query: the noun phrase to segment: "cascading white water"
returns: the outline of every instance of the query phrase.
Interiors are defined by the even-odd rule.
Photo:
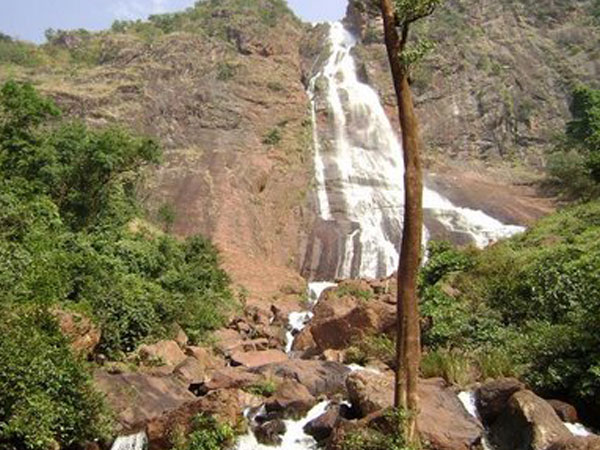
[[[365,277],[370,278],[388,276],[396,270],[398,262],[398,249],[401,237],[404,199],[402,148],[376,93],[372,88],[358,79],[354,59],[350,53],[357,40],[339,23],[331,23],[330,32],[331,54],[326,65],[309,83],[309,93],[312,99],[314,128],[316,185],[320,217],[326,221],[336,220],[352,222],[358,226],[346,235],[343,260],[337,270],[337,278]],[[424,208],[431,211],[449,230],[471,235],[478,246],[484,246],[495,240],[523,231],[522,227],[505,225],[482,212],[454,206],[451,202],[432,190],[424,189]],[[319,132],[315,98],[325,95],[333,129],[332,145],[325,151]]]
[[[148,445],[148,441],[146,433],[142,431],[142,432],[135,434],[127,436],[121,436],[116,439],[112,445],[111,450],[145,450]]]
[[[310,410],[305,418],[298,420],[285,420],[286,431],[282,438],[282,443],[277,446],[267,446],[259,443],[251,430],[245,435],[240,438],[237,445],[236,450],[275,450],[279,449],[284,450],[313,450],[317,448],[317,443],[315,439],[304,432],[304,428],[306,424],[324,414],[330,402],[325,401],[318,404]]]

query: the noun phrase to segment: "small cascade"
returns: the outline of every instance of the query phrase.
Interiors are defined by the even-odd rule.
[[[259,443],[251,430],[245,435],[240,438],[235,450],[310,450],[317,449],[318,445],[315,439],[304,432],[304,427],[311,421],[325,413],[329,403],[327,400],[314,406],[303,419],[297,420],[285,420],[284,423],[286,427],[285,433],[282,437],[282,443],[278,446],[267,446]],[[262,414],[260,410],[257,415]],[[250,419],[254,421],[256,417]]]
[[[116,439],[112,445],[111,450],[146,450],[148,446],[148,441],[146,433],[143,431],[136,434],[125,436],[121,436]]]
[[[591,431],[582,424],[578,423],[569,423],[565,422],[564,424],[574,436],[585,437],[587,437],[593,435],[592,431]]]
[[[313,317],[312,308],[316,305],[322,294],[327,288],[336,286],[336,284],[331,282],[314,282],[308,284],[308,291],[307,293],[309,310],[300,312],[293,312],[289,315],[288,322],[288,330],[286,334],[286,353],[290,353],[292,349],[294,338],[310,321]]]

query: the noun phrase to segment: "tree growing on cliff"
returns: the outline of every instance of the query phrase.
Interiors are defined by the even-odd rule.
[[[398,281],[396,365],[396,377],[394,407],[409,410],[404,431],[408,442],[418,447],[419,441],[416,423],[416,415],[418,411],[418,394],[417,385],[421,355],[419,314],[417,294],[417,281],[420,264],[423,221],[423,209],[422,204],[423,188],[421,154],[422,144],[408,78],[410,65],[421,57],[429,45],[425,41],[413,46],[408,45],[409,31],[411,24],[433,13],[442,0],[372,0],[379,1],[379,7],[383,18],[385,41],[397,99],[403,146],[405,169],[404,179],[405,195],[404,225],[398,273]]]

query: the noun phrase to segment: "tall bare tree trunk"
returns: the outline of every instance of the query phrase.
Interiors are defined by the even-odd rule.
[[[416,418],[418,411],[418,379],[421,354],[420,341],[420,323],[417,293],[417,281],[420,264],[423,221],[423,211],[422,204],[423,190],[420,134],[408,79],[408,74],[400,55],[404,50],[408,34],[408,24],[399,31],[396,25],[395,11],[391,0],[379,0],[384,21],[385,40],[397,98],[402,138],[405,169],[404,181],[405,189],[405,205],[403,233],[398,273],[397,336],[397,365],[395,399],[394,406],[408,409],[409,417],[406,425],[407,441],[418,445],[419,438],[416,423]]]

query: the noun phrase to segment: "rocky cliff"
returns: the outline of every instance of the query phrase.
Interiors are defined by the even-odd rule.
[[[116,122],[159,139],[165,150],[164,162],[158,169],[147,174],[143,193],[150,215],[158,221],[157,211],[163,204],[171,204],[175,211],[174,232],[182,236],[201,233],[213,239],[222,252],[225,265],[236,283],[243,286],[256,296],[271,296],[282,287],[302,283],[297,274],[299,248],[309,211],[306,207],[312,171],[310,111],[301,78],[300,43],[306,27],[279,0],[201,2],[184,13],[154,17],[148,22],[116,22],[112,30],[96,34],[59,32],[50,43],[41,48],[49,62],[30,69],[18,66],[0,72],[0,80],[10,76],[31,81],[56,100],[70,114],[98,126]]]

